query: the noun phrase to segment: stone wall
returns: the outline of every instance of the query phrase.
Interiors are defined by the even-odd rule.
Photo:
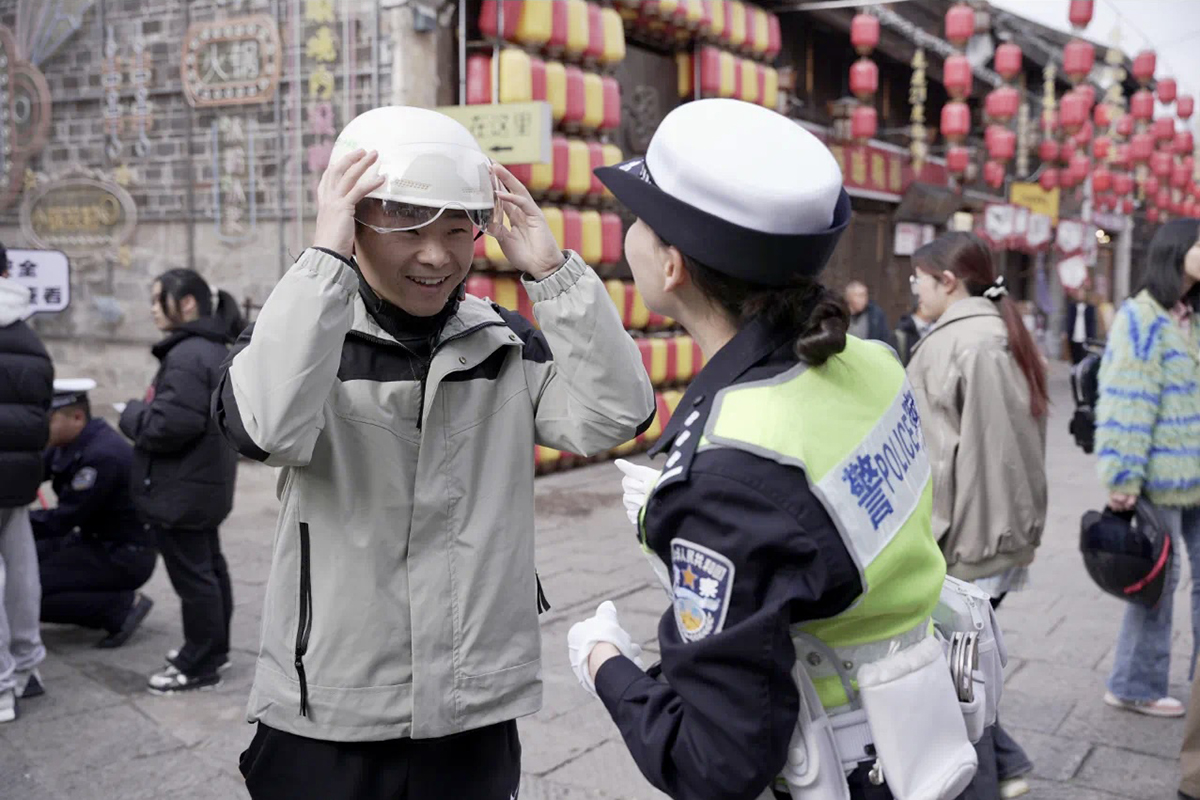
[[[383,9],[376,0],[99,0],[86,11],[79,29],[38,66],[48,81],[52,99],[52,122],[47,146],[28,164],[41,184],[77,166],[93,170],[127,188],[137,207],[138,223],[126,247],[117,253],[72,253],[72,302],[63,314],[35,316],[34,324],[51,349],[60,375],[88,375],[98,380],[97,405],[141,395],[155,368],[148,347],[159,337],[149,318],[149,287],[155,275],[174,267],[191,267],[239,299],[261,304],[282,272],[308,243],[315,211],[312,192],[322,167],[321,151],[333,141],[321,128],[337,130],[356,114],[379,103],[437,104],[454,101],[454,32],[414,33],[410,9]],[[194,109],[185,98],[181,72],[183,41],[189,24],[262,13],[278,21],[283,66],[274,97],[261,104]],[[8,247],[33,247],[19,225],[20,198],[0,214],[0,238]],[[150,69],[145,98],[150,123],[141,134],[134,63],[137,52],[147,53]],[[16,31],[16,0],[0,0],[0,23]],[[312,75],[324,66],[334,78],[327,102]],[[105,69],[114,54],[119,69]],[[319,35],[322,27],[330,29],[323,43]]]

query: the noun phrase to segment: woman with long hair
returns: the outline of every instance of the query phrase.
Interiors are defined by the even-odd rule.
[[[950,776],[938,789],[909,796],[950,797],[967,784],[976,764],[938,642],[929,635],[928,620],[943,587],[945,564],[930,533],[931,485],[917,410],[903,368],[889,346],[848,336],[849,310],[818,278],[851,215],[837,164],[826,146],[790,119],[746,102],[711,99],[687,103],[666,115],[644,157],[596,173],[639,220],[627,232],[625,254],[646,306],[679,321],[707,357],[652,452],[666,454],[662,472],[625,463],[626,506],[634,509],[642,545],[671,600],[657,630],[662,663],[646,674],[611,602],[569,631],[571,665],[583,686],[602,700],[644,776],[672,798],[789,797],[785,784],[803,793],[819,775],[827,788],[859,799],[892,797],[883,779],[903,792],[914,781]],[[902,729],[909,720],[862,717],[858,686],[893,656],[931,676],[933,690],[917,699],[934,742],[920,736],[920,747],[891,749],[873,734]],[[815,744],[833,725],[839,729],[840,751]]]
[[[922,307],[938,322],[916,348],[907,369],[920,407],[934,475],[933,533],[943,550],[949,575],[975,583],[991,595],[993,607],[1024,583],[1045,525],[1047,502],[1045,450],[1048,403],[1046,368],[1033,339],[982,241],[969,233],[951,232],[917,250],[912,257],[915,272],[911,280]],[[1033,768],[1025,754],[997,723],[993,730],[996,774],[1002,797],[1015,797],[1029,790],[1022,777]],[[980,777],[989,771],[987,743],[980,746]]]
[[[219,545],[218,528],[232,508],[237,454],[224,440],[210,414],[210,404],[228,348],[243,327],[235,299],[224,291],[215,296],[206,281],[191,269],[172,269],[159,276],[151,287],[151,312],[155,325],[165,335],[151,350],[161,365],[143,400],[130,400],[121,414],[120,429],[133,441],[132,492],[135,506],[144,524],[154,531],[170,579],[182,605],[184,645],[167,653],[166,666],[148,680],[151,693],[168,694],[215,686],[220,682],[218,672],[228,664],[229,632],[233,603],[228,569]]]
[[[1132,509],[1140,496],[1151,502],[1170,528],[1175,552],[1181,554],[1185,544],[1194,576],[1200,575],[1200,367],[1200,325],[1196,321],[1195,304],[1200,278],[1200,221],[1185,218],[1163,224],[1153,236],[1138,293],[1123,303],[1112,324],[1099,374],[1100,395],[1096,410],[1096,444],[1099,474],[1109,493],[1109,506],[1118,512]],[[1104,700],[1109,705],[1151,716],[1176,717],[1184,715],[1184,704],[1168,695],[1173,588],[1177,585],[1179,566],[1175,557],[1159,604],[1151,610],[1134,603],[1127,604]],[[1190,674],[1194,673],[1196,640],[1200,639],[1200,582],[1193,580],[1192,598],[1193,655]]]

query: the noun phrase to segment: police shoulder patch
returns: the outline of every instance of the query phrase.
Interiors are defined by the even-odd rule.
[[[727,557],[711,549],[682,538],[673,538],[671,542],[671,557],[674,616],[680,635],[684,641],[695,642],[723,629],[731,598],[735,567]]]
[[[71,483],[71,488],[76,491],[85,491],[91,489],[95,484],[97,477],[97,472],[95,468],[91,467],[83,467],[74,474]]]

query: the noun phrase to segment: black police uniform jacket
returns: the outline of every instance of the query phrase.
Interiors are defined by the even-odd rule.
[[[223,323],[213,316],[180,325],[151,349],[161,364],[145,401],[130,401],[119,419],[121,431],[133,441],[134,450],[131,474],[132,497],[139,516],[147,523],[164,529],[205,530],[219,526],[232,509],[238,457],[222,436],[210,414],[211,397],[220,380],[220,367],[228,353],[229,340]]]
[[[78,529],[84,538],[116,544],[153,545],[153,540],[137,517],[130,495],[130,473],[133,456],[132,446],[103,419],[95,418],[90,420],[75,441],[65,446],[47,450],[44,461],[45,472],[50,477],[57,500],[57,507],[31,511],[31,520],[36,538],[54,538],[64,536]]]
[[[605,661],[595,677],[596,688],[646,779],[676,800],[758,797],[782,770],[799,710],[799,695],[790,673],[796,658],[788,626],[805,621],[831,617],[847,609],[862,592],[857,570],[828,512],[809,488],[804,471],[734,449],[696,449],[716,393],[730,385],[772,378],[798,365],[792,347],[795,333],[753,320],[711,359],[688,389],[652,455],[671,449],[674,464],[660,479],[644,515],[648,546],[669,566],[694,550],[731,567],[729,584],[712,588],[726,606],[723,625],[699,639],[684,641],[671,608],[662,615],[658,630],[662,662],[645,673],[624,656]],[[694,411],[690,435],[680,435]]]

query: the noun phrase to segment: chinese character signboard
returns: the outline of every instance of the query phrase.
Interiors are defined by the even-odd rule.
[[[445,106],[436,110],[459,121],[470,130],[484,151],[494,160],[502,164],[546,163],[550,162],[551,124],[551,108],[549,102],[537,102],[483,105]]]
[[[829,144],[830,149],[842,170],[844,187],[849,194],[878,195],[882,199],[897,201],[910,184],[915,180],[936,185],[947,185],[947,176],[944,165],[927,161],[921,165],[921,175],[914,175],[911,160],[907,154],[868,145]]]
[[[64,253],[52,250],[32,250],[10,249],[7,253],[9,277],[29,289],[31,310],[35,313],[54,313],[63,311],[68,307],[70,300],[69,261]]]
[[[1009,200],[1013,204],[1025,207],[1033,213],[1045,215],[1050,218],[1053,223],[1057,223],[1059,211],[1060,191],[1057,187],[1049,191],[1044,190],[1037,182],[1014,182],[1010,185]]]
[[[261,103],[273,98],[280,76],[282,53],[277,23],[270,16],[261,14],[192,24],[186,32],[182,53],[182,74],[184,90],[189,103],[195,107],[222,106]]]
[[[20,210],[21,228],[27,239],[39,247],[47,249],[60,249],[79,256],[99,256],[105,251],[114,252],[130,238],[136,224],[136,207],[130,194],[116,183],[81,173],[57,178],[46,182],[27,192]]]

